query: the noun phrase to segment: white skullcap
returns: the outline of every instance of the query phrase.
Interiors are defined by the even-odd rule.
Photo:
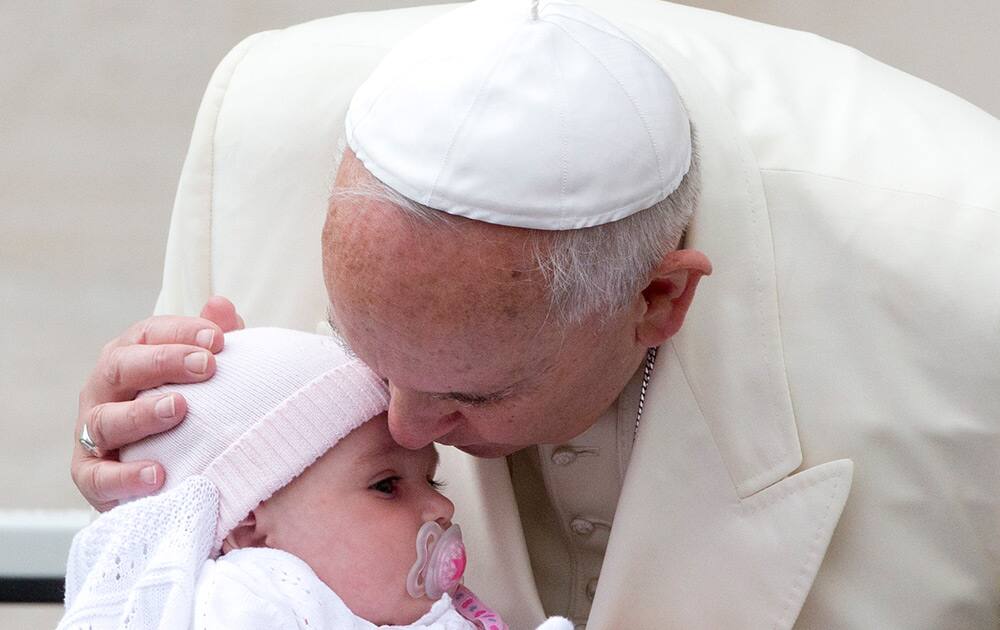
[[[672,80],[646,52],[612,24],[578,5],[558,0],[542,3],[536,12],[529,0],[479,0],[454,10],[410,35],[392,50],[354,96],[346,116],[347,143],[370,172],[393,189],[415,201],[448,213],[495,224],[548,230],[581,228],[612,222],[649,207],[673,193],[688,170],[692,151],[688,118]]]

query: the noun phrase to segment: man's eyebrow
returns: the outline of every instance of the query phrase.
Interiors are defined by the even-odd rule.
[[[429,394],[433,400],[451,400],[465,404],[474,405],[485,405],[501,401],[509,397],[520,383],[516,383],[493,392],[484,394],[461,392],[446,392]],[[343,336],[335,320],[332,305],[328,305],[326,311],[326,320],[333,338],[343,350],[353,358],[357,358],[356,354]],[[547,372],[552,366],[546,366],[542,373]]]
[[[554,366],[550,363],[546,365],[536,374],[513,383],[501,389],[486,394],[462,392],[443,392],[430,394],[431,398],[437,400],[451,400],[470,405],[484,405],[501,401],[509,397],[519,390],[532,389],[536,385],[529,383],[532,379],[536,380],[547,374]]]
[[[334,318],[332,307],[328,305],[326,311],[327,314],[326,321],[330,329],[331,335],[335,342],[352,358],[357,358],[356,354],[343,336]]]
[[[495,392],[484,394],[478,394],[459,392],[448,392],[431,394],[430,397],[436,400],[453,400],[461,403],[473,405],[482,405],[497,402],[503,400],[508,397],[513,393],[515,386],[511,385]]]

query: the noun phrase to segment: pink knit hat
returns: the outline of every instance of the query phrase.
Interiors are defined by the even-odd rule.
[[[205,477],[217,487],[219,495],[219,511],[215,537],[216,550],[226,536],[254,508],[292,480],[351,431],[388,408],[388,393],[384,382],[360,361],[350,358],[332,338],[279,328],[255,328],[226,334],[225,347],[216,357],[216,375],[202,383],[164,386],[143,392],[141,397],[173,392],[181,393],[189,404],[185,420],[172,430],[151,437],[120,450],[120,461],[152,460],[161,462],[167,474],[161,493],[168,492],[195,474]]]
[[[204,562],[219,552],[222,540],[253,508],[287,484],[348,433],[388,408],[387,386],[363,364],[350,358],[330,337],[272,328],[258,328],[226,334],[224,350],[217,355],[217,373],[205,383],[166,386],[141,393],[145,397],[175,390],[185,396],[189,407],[185,420],[175,428],[120,450],[121,461],[150,459],[162,462],[167,474],[161,492],[119,506],[106,513],[76,534],[66,563],[66,612],[59,629],[94,626],[174,628],[190,625],[196,581]]]

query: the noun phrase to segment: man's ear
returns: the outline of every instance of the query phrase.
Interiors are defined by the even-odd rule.
[[[668,252],[654,271],[650,281],[641,294],[645,302],[645,309],[636,328],[636,338],[638,342],[647,347],[659,346],[679,331],[694,296],[698,283],[703,276],[711,274],[712,268],[710,261],[703,253],[692,249],[681,249]]]
[[[222,553],[227,553],[235,549],[258,547],[266,547],[266,536],[260,527],[255,514],[252,510],[237,526],[232,529],[223,542],[222,549]]]

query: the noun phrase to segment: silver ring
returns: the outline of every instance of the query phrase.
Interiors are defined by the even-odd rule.
[[[85,451],[94,456],[99,457],[98,447],[91,437],[86,422],[85,422],[82,427],[78,441]]]

